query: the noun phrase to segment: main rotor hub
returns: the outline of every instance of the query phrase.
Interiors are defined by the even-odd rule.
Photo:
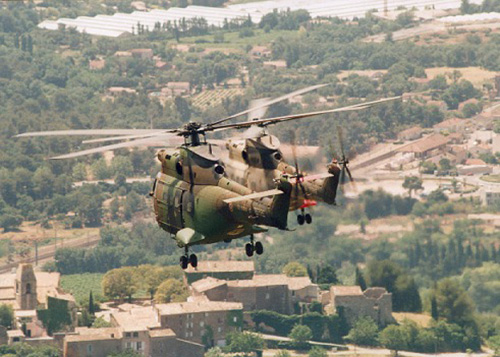
[[[197,131],[202,127],[202,124],[198,122],[191,121],[183,126],[185,130],[190,132]]]

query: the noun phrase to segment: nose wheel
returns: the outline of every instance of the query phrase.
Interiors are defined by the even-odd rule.
[[[299,225],[304,225],[304,223],[311,224],[312,222],[312,217],[309,213],[305,213],[304,209],[301,209],[301,215],[300,213],[297,217],[297,221]]]
[[[198,263],[198,259],[196,255],[197,254],[193,254],[189,255],[188,248],[189,247],[185,246],[185,253],[184,255],[180,257],[180,265],[183,270],[187,269],[187,268],[190,263],[192,267],[195,268],[197,267]]]
[[[250,243],[245,244],[245,249],[246,255],[251,258],[254,254],[254,252],[258,255],[259,255],[263,254],[264,250],[263,244],[259,241],[258,242],[254,242],[254,238],[252,234],[250,237]]]

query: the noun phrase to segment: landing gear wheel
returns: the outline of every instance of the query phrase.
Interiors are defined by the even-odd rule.
[[[189,262],[193,268],[196,268],[198,264],[198,259],[196,255],[195,254],[191,254],[189,258]]]
[[[257,255],[259,255],[263,254],[264,250],[263,244],[260,242],[256,242],[255,245],[255,251]]]
[[[252,257],[254,252],[254,247],[251,243],[247,243],[245,246],[246,255],[249,257]]]
[[[305,221],[307,224],[311,224],[312,222],[312,217],[309,213],[305,215]]]
[[[303,225],[305,221],[305,219],[303,215],[301,214],[300,213],[297,217],[297,221],[299,225]]]
[[[187,269],[188,265],[189,261],[188,263],[188,257],[186,256],[181,256],[180,259],[180,265],[183,270]]]

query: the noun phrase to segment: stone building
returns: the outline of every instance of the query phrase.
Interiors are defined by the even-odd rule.
[[[326,303],[325,310],[330,313],[335,313],[339,308],[343,309],[348,322],[351,326],[358,318],[367,316],[371,318],[380,325],[384,326],[395,321],[392,315],[392,294],[387,292],[385,288],[377,287],[368,288],[363,292],[359,286],[332,286],[323,303]]]
[[[145,331],[136,337],[131,331],[128,335],[121,327],[115,327],[113,328],[77,328],[75,334],[66,336],[64,340],[64,357],[106,357],[113,353],[131,349],[145,356],[152,357],[203,357],[204,353],[204,346],[191,342],[178,339],[172,330],[159,328]]]
[[[269,310],[278,312],[284,314],[289,314],[293,312],[293,304],[300,302],[308,303],[318,300],[319,290],[318,285],[312,283],[309,277],[288,277],[282,274],[275,275],[255,275],[251,279],[235,280],[224,280],[208,277],[194,282],[191,286],[191,291],[194,296],[204,296],[211,301],[227,301],[242,302],[244,311],[261,310]]]
[[[172,329],[178,337],[201,344],[216,346],[224,346],[226,343],[226,337],[228,333],[240,329],[243,323],[242,303],[232,302],[222,302],[210,301],[206,300],[180,303],[158,304],[154,307],[156,308],[160,325]]]

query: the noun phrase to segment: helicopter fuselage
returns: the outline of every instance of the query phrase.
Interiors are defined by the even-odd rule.
[[[252,194],[252,190],[224,176],[224,168],[213,154],[215,149],[206,144],[194,147],[184,147],[174,150],[162,150],[157,154],[163,168],[156,178],[152,193],[156,219],[161,228],[175,235],[178,244],[184,246],[213,243],[224,240],[233,239],[265,231],[260,225],[275,227],[281,229],[286,229],[287,217],[291,186],[288,182],[280,181],[279,186],[285,193],[271,197],[262,197],[258,199],[251,199],[228,203],[224,200]]]

